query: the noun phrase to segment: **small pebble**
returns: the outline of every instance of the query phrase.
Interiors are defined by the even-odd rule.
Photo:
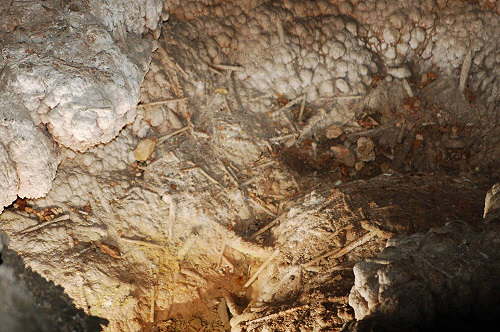
[[[329,127],[328,127],[325,134],[327,138],[332,139],[338,138],[339,136],[343,134],[343,130],[340,127],[333,125]]]
[[[134,151],[134,154],[135,160],[140,161],[146,161],[150,157],[154,150],[156,145],[156,139],[151,139],[148,138],[141,140]]]
[[[375,156],[374,145],[373,141],[369,138],[367,137],[360,137],[357,142],[357,146],[356,150],[358,158],[362,161],[368,162],[369,161],[375,160]]]
[[[353,167],[355,164],[356,159],[354,155],[349,149],[342,145],[335,145],[337,146],[332,146],[330,149],[333,153],[336,159],[343,164],[349,167]]]

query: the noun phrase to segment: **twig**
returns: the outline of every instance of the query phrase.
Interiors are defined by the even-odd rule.
[[[470,48],[469,50],[465,56],[464,59],[461,71],[459,84],[459,88],[460,92],[464,92],[465,88],[472,62],[472,51]]]
[[[244,187],[257,181],[258,180],[260,179],[256,176],[254,177],[253,177],[246,181],[242,183],[242,187]]]
[[[253,197],[249,197],[249,199],[254,205],[262,210],[274,218],[276,218],[277,217],[275,213],[270,210],[266,207],[265,207],[263,203],[259,202],[257,198]]]
[[[171,133],[163,136],[159,138],[158,143],[159,144],[165,143],[164,142],[172,137],[177,135],[190,129],[192,127],[190,126],[186,126]]]
[[[220,266],[222,262],[222,258],[223,258],[226,247],[226,241],[224,240],[222,248],[219,254],[218,262],[217,263],[217,267],[219,267]]]
[[[285,310],[272,314],[252,320],[247,321],[247,324],[256,324],[265,321],[277,318],[297,311],[310,309],[309,308],[309,304],[308,304],[296,307]]]
[[[143,104],[141,104],[137,105],[137,109],[138,108],[144,109],[144,108],[156,106],[163,105],[174,102],[182,101],[187,99],[187,97],[182,97],[184,98],[176,98],[159,101]]]
[[[377,235],[373,232],[369,232],[364,235],[356,240],[351,242],[346,246],[342,248],[329,251],[312,260],[304,265],[304,267],[314,266],[318,263],[323,259],[331,256],[334,258],[338,258],[343,256],[359,246],[364,244]]]
[[[165,248],[161,245],[155,243],[143,241],[144,240],[138,240],[122,237],[119,239],[125,242],[138,245],[143,246],[154,248],[162,249]]]
[[[380,238],[384,239],[388,239],[392,237],[394,237],[395,234],[391,232],[384,230],[374,223],[367,220],[362,220],[360,223],[361,227],[366,230],[375,234]]]
[[[261,164],[256,165],[252,168],[257,169],[266,168],[275,164],[276,164],[276,161],[272,160]]]
[[[319,99],[324,100],[347,100],[360,99],[366,96],[362,95],[350,95],[348,96],[344,96],[326,97],[322,97]]]
[[[189,269],[185,268],[181,268],[180,271],[181,273],[190,277],[196,280],[200,283],[205,284],[207,283],[207,280],[202,276],[198,273]]]
[[[275,219],[259,230],[249,237],[252,239],[254,239],[261,234],[265,232],[279,223],[286,214],[282,214],[282,215]]]
[[[232,111],[231,107],[230,107],[226,97],[224,96],[223,100],[226,107],[228,111],[232,113]]]
[[[254,97],[249,99],[249,101],[254,101],[262,99],[269,98],[273,96],[273,93],[267,93],[269,94],[265,94],[260,96]]]
[[[269,139],[273,142],[277,142],[294,138],[296,139],[299,135],[298,136],[295,132],[294,134],[289,134],[281,136],[271,138]]]
[[[244,288],[246,288],[250,286],[257,278],[263,271],[271,262],[272,260],[278,256],[280,252],[279,249],[276,249],[270,257],[263,263],[249,280],[245,283]]]
[[[33,232],[52,224],[63,221],[70,220],[70,219],[69,215],[63,215],[53,219],[40,224],[29,227],[19,232],[19,234],[25,234]]]
[[[232,71],[243,71],[244,69],[244,68],[240,66],[231,65],[215,64],[210,65],[216,68],[216,69]]]
[[[221,187],[223,187],[219,182],[207,173],[204,169],[199,166],[195,169],[197,169],[209,180],[213,183],[220,186]]]
[[[390,124],[383,125],[376,128],[371,129],[357,132],[351,133],[347,135],[350,138],[362,136],[371,136],[377,134],[382,131],[386,130],[392,127],[394,123],[388,123]]]
[[[406,128],[406,122],[404,119],[401,124],[400,132],[399,133],[397,139],[397,143],[400,144],[402,143],[404,135]]]
[[[413,91],[412,90],[407,80],[405,79],[402,80],[403,86],[405,90],[409,96],[410,97],[414,97]]]
[[[300,100],[304,98],[303,94],[302,96],[299,97],[294,99],[286,104],[286,105],[276,110],[272,111],[269,112],[272,114],[277,113],[288,109],[289,108],[297,104]]]
[[[176,218],[176,206],[175,202],[173,198],[170,198],[169,211],[169,234],[168,234],[170,239],[173,240],[173,228]]]
[[[155,320],[155,315],[156,297],[155,287],[154,285],[151,289],[151,293],[150,318],[150,322],[154,324]]]
[[[303,115],[305,108],[305,107],[307,96],[308,95],[304,94],[302,100],[300,109],[298,118],[298,122],[301,123],[302,121]]]

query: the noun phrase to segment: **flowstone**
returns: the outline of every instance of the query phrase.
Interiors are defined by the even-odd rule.
[[[118,1],[104,5],[100,2],[91,2],[88,6],[83,2],[73,1],[70,5],[55,1],[28,1],[21,4],[11,0],[0,4],[0,41],[2,45],[0,56],[0,93],[2,102],[0,108],[2,148],[1,155],[3,172],[0,199],[0,211],[17,197],[37,198],[46,194],[50,188],[59,162],[57,143],[77,151],[84,151],[93,146],[111,141],[125,125],[133,121],[139,96],[139,88],[150,61],[153,43],[141,38],[140,34],[147,28],[156,28],[162,6],[160,1],[142,1],[130,6]],[[128,11],[129,7],[134,7],[136,16],[124,17],[119,14]]]

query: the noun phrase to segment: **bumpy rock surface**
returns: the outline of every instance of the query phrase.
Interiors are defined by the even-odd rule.
[[[459,327],[460,321],[483,323],[498,315],[500,306],[500,286],[497,279],[500,274],[499,254],[500,244],[499,238],[499,224],[489,224],[474,231],[464,222],[452,222],[441,228],[410,236],[393,238],[387,241],[386,248],[374,259],[356,264],[354,268],[355,283],[349,297],[349,303],[354,309],[356,319],[360,320],[373,317],[380,317],[389,326],[410,326],[421,329],[433,327],[436,322],[449,320],[449,325]]]
[[[10,1],[0,3],[0,41],[2,45],[0,56],[0,110],[2,179],[0,183],[0,209],[12,202],[16,196],[34,198],[43,196],[49,190],[59,162],[55,142],[77,151],[84,151],[97,144],[108,142],[116,136],[122,127],[134,119],[140,84],[148,67],[153,45],[139,37],[146,28],[155,28],[162,8],[161,1],[139,1],[131,5],[118,1],[104,3],[100,1],[82,2],[74,1],[69,4],[59,1],[28,1],[21,4]]]
[[[337,328],[353,318],[345,297],[353,283],[352,264],[383,249],[385,239],[395,234],[421,231],[459,217],[457,211],[480,211],[484,193],[462,177],[433,188],[432,181],[396,177],[397,172],[451,170],[457,174],[495,166],[499,153],[497,121],[499,24],[497,4],[489,1],[373,1],[168,1],[158,47],[141,87],[140,104],[135,115],[139,84],[149,62],[150,44],[133,36],[156,27],[153,17],[160,14],[157,0],[130,5],[120,1],[89,1],[54,13],[66,28],[44,36],[37,47],[50,55],[45,70],[55,75],[42,89],[34,85],[21,96],[28,116],[46,139],[48,150],[53,139],[71,149],[61,148],[58,172],[46,197],[28,201],[20,200],[1,216],[0,228],[8,232],[13,247],[33,270],[62,286],[79,307],[109,320],[108,331],[138,331],[143,329],[224,331],[228,329],[253,331]],[[0,178],[10,190],[5,205],[17,195],[13,157],[0,157],[7,164]],[[372,178],[371,169],[385,176],[338,189],[333,186],[355,175],[351,165]],[[16,82],[28,72],[13,63],[6,82]],[[338,137],[325,139],[325,129],[335,125],[342,129]],[[465,205],[452,208],[459,192],[467,192]],[[20,95],[19,84],[8,84],[5,93]],[[80,53],[61,45],[73,46],[88,44],[88,51]],[[85,13],[95,13],[95,25],[80,24],[88,19]],[[7,50],[16,55],[21,46],[13,40]],[[432,219],[425,212],[429,208],[441,219]],[[80,67],[88,61],[96,71]],[[439,192],[433,200],[418,199]],[[64,62],[53,60],[52,50]],[[47,189],[52,178],[45,177]]]

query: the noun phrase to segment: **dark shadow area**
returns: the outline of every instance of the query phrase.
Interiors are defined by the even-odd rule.
[[[343,332],[428,332],[442,332],[446,331],[459,332],[484,331],[493,331],[498,322],[498,316],[500,312],[500,308],[497,307],[496,310],[486,311],[479,316],[475,315],[468,316],[462,315],[459,316],[455,315],[442,316],[425,325],[417,326],[403,322],[377,317],[369,318],[359,321],[354,321],[347,324],[342,331]]]
[[[14,251],[5,248],[0,254],[0,300],[1,304],[0,311],[0,331],[4,332],[85,332],[102,331],[101,325],[107,325],[107,320],[85,314],[83,310],[76,308],[72,301],[64,292],[63,288],[45,279],[25,266],[22,260]]]

